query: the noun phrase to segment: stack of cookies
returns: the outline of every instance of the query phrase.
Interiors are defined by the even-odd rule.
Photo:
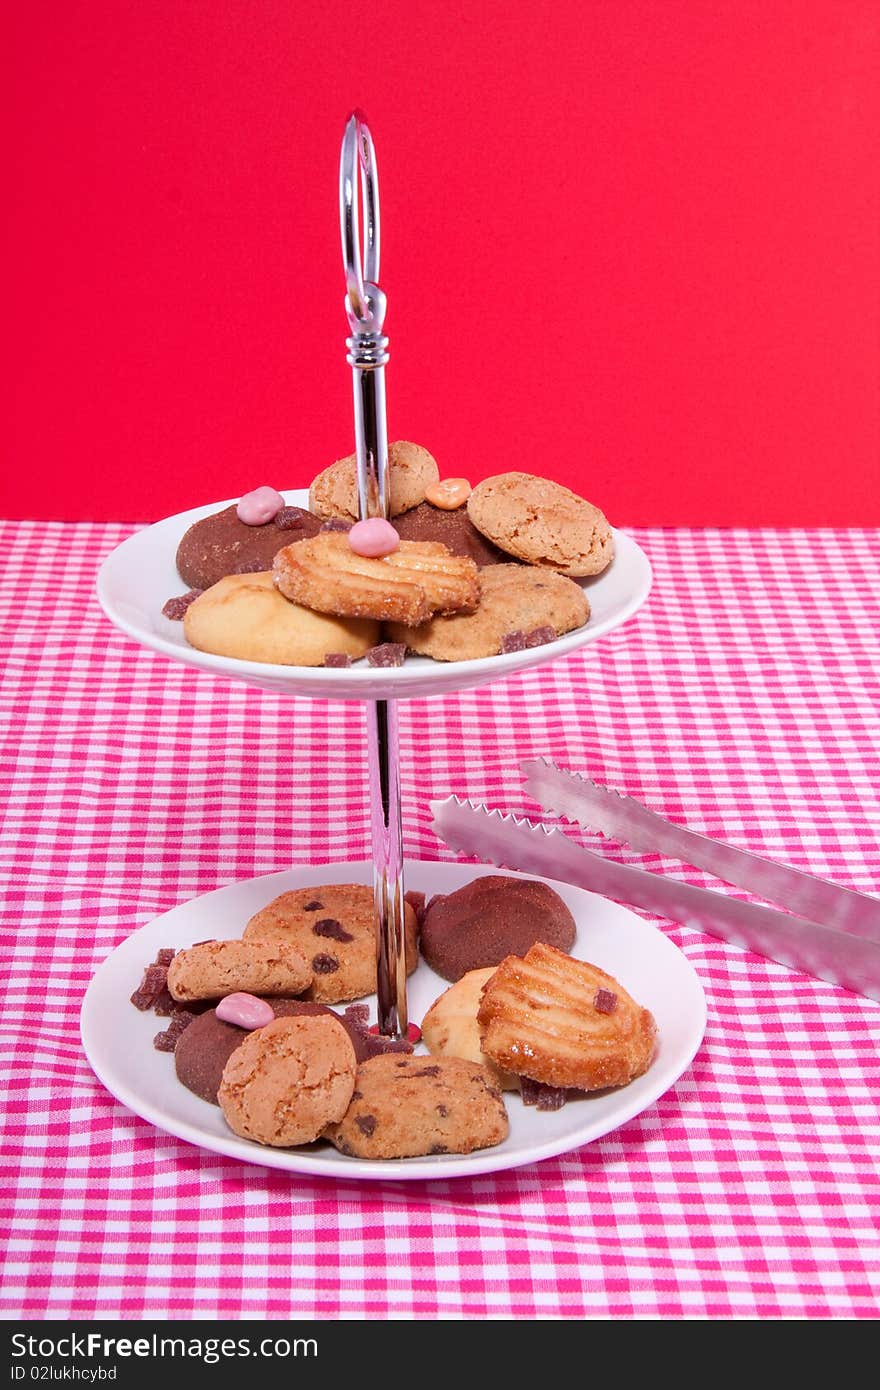
[[[219,1105],[231,1131],[259,1144],[283,1148],[327,1140],[348,1157],[382,1159],[469,1152],[503,1142],[509,1131],[503,1091],[515,1091],[540,1110],[556,1109],[572,1095],[626,1084],[646,1070],[654,1056],[655,1020],[607,973],[568,954],[575,943],[575,923],[563,901],[546,883],[490,874],[425,904],[416,893],[406,908],[406,964],[410,974],[419,964],[419,935],[425,960],[452,985],[436,999],[409,1039],[391,1040],[368,1027],[368,1005],[356,1002],[339,1014],[331,1006],[375,993],[376,975],[372,891],[361,884],[323,885],[281,894],[249,919],[239,939],[201,942],[181,951],[164,950],[148,969],[131,1002],[172,1018],[154,1042],[159,1051],[174,1052],[177,1079],[204,1102]],[[430,1054],[414,1055],[420,1040]]]
[[[313,479],[308,510],[289,506],[272,488],[259,488],[235,505],[192,525],[177,550],[177,569],[190,592],[170,599],[164,616],[183,620],[186,639],[198,649],[237,659],[286,665],[347,666],[362,659],[375,666],[402,664],[408,651],[444,661],[477,659],[543,644],[589,621],[589,603],[578,579],[599,574],[613,559],[613,531],[599,510],[560,484],[524,472],[510,472],[488,478],[472,489],[465,478],[440,479],[438,466],[427,450],[405,441],[390,445],[391,522],[359,522],[355,456],[337,461]]]

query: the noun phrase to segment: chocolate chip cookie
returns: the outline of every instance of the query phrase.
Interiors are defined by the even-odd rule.
[[[376,1159],[404,1158],[427,1154],[467,1153],[501,1143],[508,1135],[508,1120],[501,1093],[482,1065],[455,1058],[384,1056],[372,1059],[358,1068],[351,1102],[343,1118],[325,1128],[324,1134],[341,1152],[349,1156]]]
[[[244,930],[244,940],[288,942],[305,956],[314,976],[305,996],[326,1003],[344,1002],[376,992],[376,941],[373,890],[365,885],[345,884],[301,889],[282,894],[251,918]],[[405,904],[405,925],[407,974],[414,970],[418,961],[418,931],[416,914],[410,904]]]
[[[393,622],[386,625],[386,634],[392,641],[405,644],[414,652],[446,661],[476,659],[497,655],[504,651],[550,641],[563,633],[583,625],[589,619],[590,607],[582,589],[572,580],[551,570],[516,564],[500,564],[479,570],[480,600],[474,613],[438,616],[414,628]]]

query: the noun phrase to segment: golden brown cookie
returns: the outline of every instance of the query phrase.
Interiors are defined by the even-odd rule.
[[[311,985],[313,972],[304,953],[292,942],[232,939],[202,943],[176,953],[168,968],[167,987],[173,998],[179,1001],[217,999],[238,991],[259,995],[299,995]]]
[[[654,1055],[656,1024],[650,1012],[638,1005],[615,979],[596,967],[543,944],[534,945],[523,958],[510,956],[500,965],[484,989],[478,1012],[482,1051],[501,1067],[550,1086],[588,1091],[626,1084],[647,1070]]]
[[[366,558],[353,552],[346,534],[327,532],[290,546],[276,554],[273,572],[276,586],[288,599],[325,613],[417,624],[436,612],[473,611],[479,600],[478,572],[473,560],[453,555],[439,543],[402,541],[396,550],[380,558]]]
[[[426,489],[439,480],[439,468],[428,450],[407,441],[396,441],[389,445],[389,467],[391,491],[391,516],[400,515],[424,501]],[[337,517],[355,521],[359,516],[358,504],[356,455],[351,455],[337,461],[317,476],[312,483],[309,492],[309,505],[312,512],[323,519]],[[378,510],[374,499],[374,510]]]
[[[530,564],[546,566],[573,577],[595,575],[605,569],[613,557],[613,535],[605,516],[599,509],[560,484],[527,473],[509,472],[488,478],[475,487],[468,500],[468,513],[476,528],[503,550]]]
[[[355,1084],[356,1066],[354,1050],[344,1027],[332,1017],[282,1017],[249,1034],[231,1055],[224,1068],[217,1098],[229,1127],[240,1136],[277,1148],[314,1142],[328,1123],[341,1119],[349,1104]]]
[[[244,939],[288,942],[305,956],[314,978],[305,996],[326,1003],[343,1002],[375,993],[377,987],[375,910],[372,888],[357,883],[300,889],[282,894],[251,918],[244,930]],[[418,961],[418,927],[416,913],[408,902],[405,906],[405,925],[407,972],[412,973]]]
[[[357,660],[378,642],[379,628],[375,621],[362,618],[339,618],[316,612],[288,600],[275,587],[271,573],[260,573],[227,576],[207,590],[189,605],[184,616],[184,634],[191,645],[202,651],[243,660],[297,666],[321,666],[329,653],[343,653]]]
[[[389,624],[385,632],[391,641],[406,644],[412,651],[446,661],[477,659],[497,655],[505,650],[541,644],[584,624],[589,618],[590,606],[582,590],[573,580],[549,570],[514,564],[500,564],[479,571],[480,601],[474,613],[436,617],[419,626],[408,626],[395,622]]]
[[[392,1054],[371,1059],[359,1066],[350,1106],[341,1120],[328,1126],[323,1134],[345,1155],[374,1159],[411,1157],[426,1154],[467,1153],[501,1143],[508,1135],[508,1120],[501,1094],[481,1065],[455,1058],[401,1057]]]
[[[496,970],[494,966],[469,971],[435,1000],[421,1024],[422,1039],[433,1056],[457,1057],[484,1065],[499,1089],[515,1090],[519,1089],[519,1080],[514,1074],[497,1067],[482,1051],[477,1016],[483,989]]]

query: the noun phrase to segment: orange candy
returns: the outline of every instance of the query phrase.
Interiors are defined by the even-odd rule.
[[[469,481],[461,476],[440,481],[427,488],[425,494],[426,500],[434,506],[444,510],[455,510],[465,504],[472,490]]]

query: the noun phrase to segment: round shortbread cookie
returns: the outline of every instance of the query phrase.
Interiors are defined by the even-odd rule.
[[[299,995],[311,984],[312,970],[303,951],[291,941],[263,940],[247,941],[233,939],[205,942],[177,952],[168,967],[167,987],[173,998],[182,1002],[206,999],[219,999],[231,993],[242,992],[259,995]]]
[[[326,1003],[338,1003],[375,993],[377,987],[375,907],[372,888],[357,883],[300,889],[282,894],[251,918],[244,930],[244,940],[264,940],[288,942],[304,955],[313,973],[313,981],[305,996]],[[405,906],[405,925],[407,973],[412,973],[418,961],[418,926],[416,913],[408,902]]]
[[[314,1142],[326,1125],[344,1116],[353,1092],[357,1066],[351,1041],[339,1021],[329,1017],[296,1016],[277,1019],[247,1036],[226,1062],[217,1098],[229,1127],[238,1135],[276,1148]]]
[[[528,473],[510,472],[487,478],[474,488],[467,502],[468,514],[479,531],[503,550],[527,563],[551,568],[569,576],[580,577],[598,574],[607,567],[613,557],[613,535],[608,521],[599,509],[560,484]]]
[[[391,493],[391,516],[397,516],[424,502],[426,489],[439,480],[439,469],[432,455],[422,447],[407,441],[395,441],[388,446]],[[356,455],[350,455],[333,463],[314,479],[309,490],[310,511],[323,518],[343,518],[354,520],[359,518]]]
[[[375,1058],[359,1066],[350,1105],[342,1119],[329,1125],[323,1134],[344,1154],[355,1157],[378,1159],[409,1157],[426,1154],[467,1153],[502,1142],[508,1135],[508,1120],[501,1094],[483,1066],[456,1058],[404,1057],[388,1055]]]
[[[547,639],[583,625],[589,618],[590,606],[581,588],[572,580],[550,570],[514,564],[500,564],[479,571],[480,601],[474,613],[438,616],[417,627],[407,627],[398,623],[387,624],[385,631],[390,641],[406,644],[411,651],[446,661],[477,659],[498,655],[503,649],[505,640],[516,634],[529,646],[529,635],[548,628]]]
[[[456,1057],[484,1065],[496,1085],[505,1090],[519,1090],[519,1080],[514,1074],[503,1070],[482,1053],[477,1014],[484,986],[493,975],[496,967],[490,966],[483,969],[471,970],[437,998],[422,1021],[421,1028],[423,1041],[433,1056]]]
[[[184,633],[190,644],[200,650],[222,656],[264,663],[312,667],[322,665],[328,653],[342,653],[359,660],[379,639],[379,624],[369,619],[337,617],[312,611],[285,598],[274,585],[272,573],[260,573],[227,576],[208,589],[190,604],[184,616]]]

